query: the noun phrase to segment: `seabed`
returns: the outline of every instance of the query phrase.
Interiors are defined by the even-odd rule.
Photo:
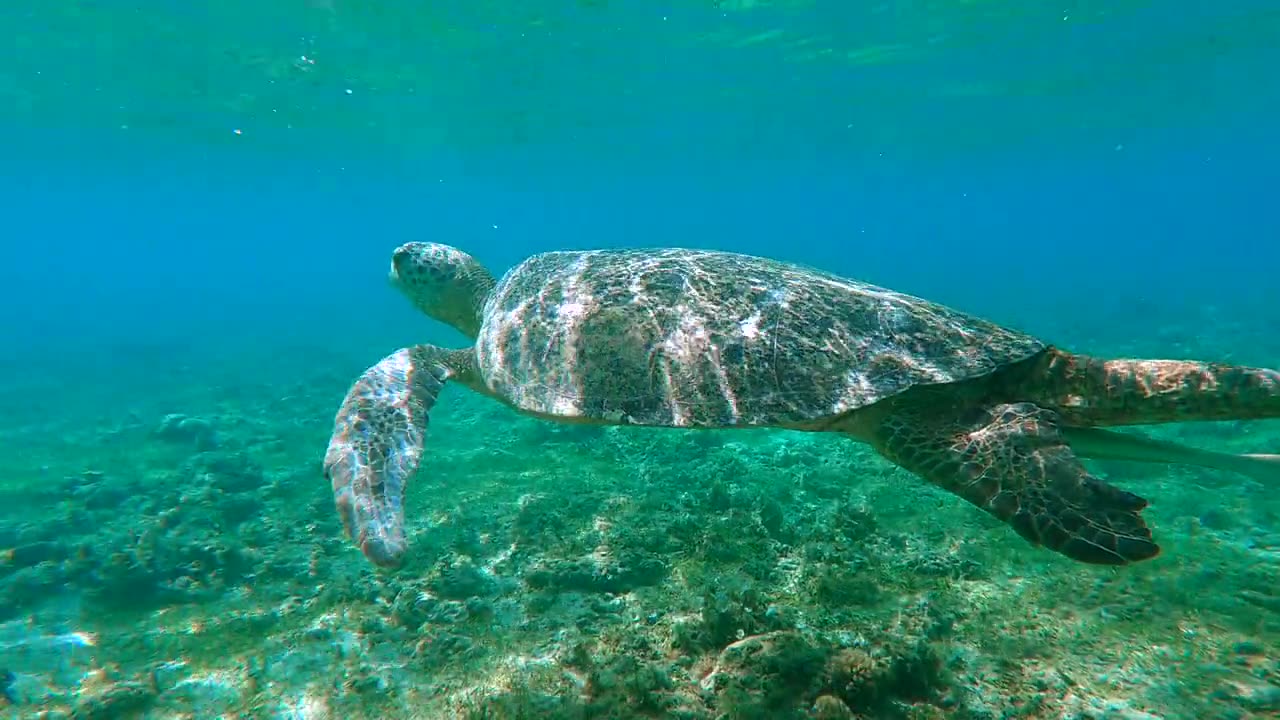
[[[319,465],[337,403],[362,366],[309,354],[271,358],[292,373],[283,382],[247,357],[157,373],[153,366],[88,389],[33,379],[5,390],[0,440],[11,449],[0,488],[0,679],[0,718],[644,718],[713,719],[866,718],[1260,718],[1280,715],[1280,504],[1275,490],[1240,477],[1192,468],[1095,464],[1097,472],[1153,501],[1148,513],[1165,553],[1153,562],[1117,569],[1081,565],[1028,545],[1003,525],[844,440],[780,432],[703,432],[562,426],[527,419],[458,388],[447,389],[432,417],[429,460],[409,491],[411,558],[398,572],[376,571],[343,536]],[[1280,450],[1280,423],[1219,423],[1160,428],[1160,436],[1224,450]]]

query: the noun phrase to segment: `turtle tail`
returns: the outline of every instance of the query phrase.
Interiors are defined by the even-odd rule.
[[[334,429],[324,460],[324,473],[331,483],[337,509],[345,530],[371,562],[382,567],[398,567],[406,549],[403,500],[407,483],[417,471],[423,456],[429,413],[446,381],[455,374],[455,366],[468,351],[451,351],[429,345],[420,345],[394,352],[364,372],[351,387],[336,416]]]
[[[1015,381],[1021,386],[1015,390],[1019,396],[1058,411],[1068,425],[1095,426],[1165,423],[1170,422],[1280,418],[1280,371],[1218,363],[1172,360],[1104,359],[1049,349],[1033,363],[1032,372]]]

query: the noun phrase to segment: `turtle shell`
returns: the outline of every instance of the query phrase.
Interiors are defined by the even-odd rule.
[[[1040,352],[1045,346],[1038,339],[918,298],[800,266],[742,254],[688,249],[554,251],[530,257],[503,276],[486,303],[477,342],[477,368],[490,390],[525,412],[566,419],[659,426],[695,426],[798,425],[840,415],[876,403],[918,385],[951,383],[981,376]]]

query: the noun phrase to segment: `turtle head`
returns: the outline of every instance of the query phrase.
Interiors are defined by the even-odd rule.
[[[484,302],[495,284],[495,279],[475,258],[451,246],[425,242],[410,242],[394,250],[389,279],[420,310],[429,316],[453,327],[473,340],[478,334]]]

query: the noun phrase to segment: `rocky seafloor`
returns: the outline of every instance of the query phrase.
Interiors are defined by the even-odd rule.
[[[448,390],[433,415],[428,463],[409,490],[411,558],[398,572],[375,571],[343,537],[319,464],[336,404],[359,365],[271,381],[248,372],[196,382],[184,372],[132,378],[154,391],[62,402],[55,384],[5,390],[1,440],[10,451],[0,497],[0,718],[828,718],[1247,718],[1280,716],[1280,504],[1273,489],[1241,477],[1191,468],[1101,464],[1094,469],[1153,501],[1148,514],[1165,549],[1158,560],[1120,569],[1081,565],[1028,545],[1001,523],[841,439],[764,431],[702,432],[562,426],[525,419],[457,388]],[[1163,435],[1224,450],[1280,450],[1280,423],[1220,423],[1162,429]]]

